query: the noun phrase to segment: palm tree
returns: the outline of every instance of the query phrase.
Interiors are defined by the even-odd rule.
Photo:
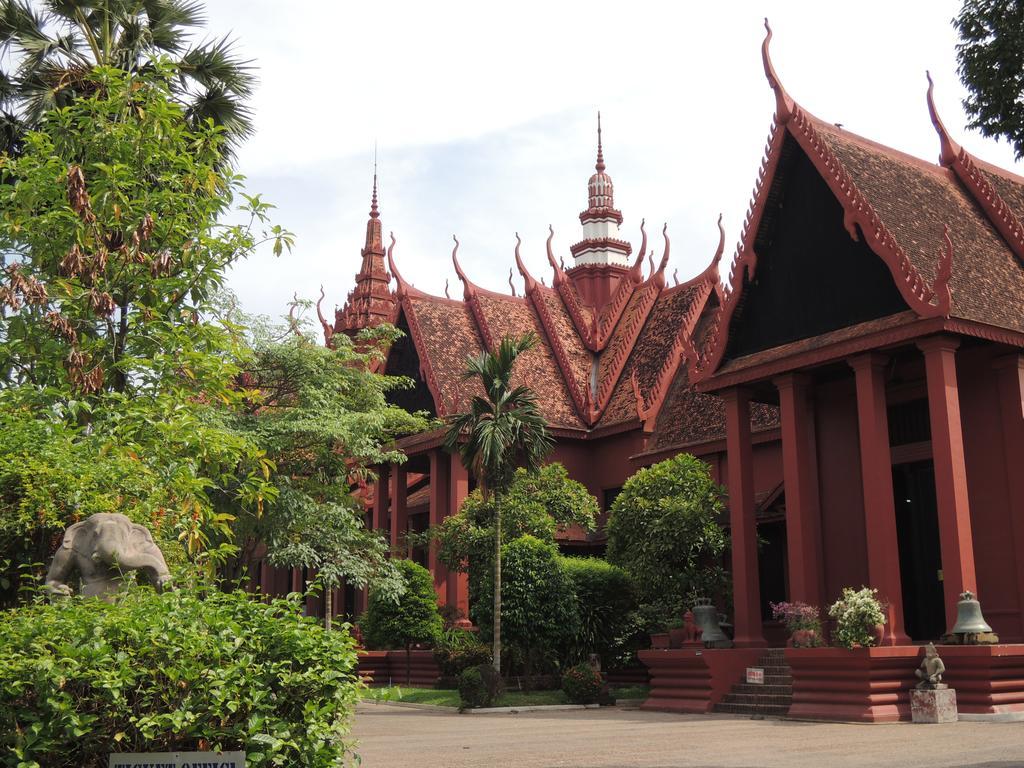
[[[539,468],[553,444],[533,391],[527,386],[512,387],[510,381],[516,359],[538,343],[537,335],[529,333],[519,337],[504,337],[495,352],[485,352],[469,361],[463,376],[464,380],[479,379],[485,396],[474,396],[468,412],[455,415],[446,433],[445,446],[451,451],[458,450],[465,467],[472,472],[486,500],[490,501],[494,511],[494,532],[493,666],[500,674],[501,664],[501,497],[507,490],[517,467],[522,466],[531,471]]]
[[[205,24],[202,2],[191,0],[0,0],[0,142],[0,150],[17,153],[23,131],[33,129],[47,110],[64,106],[96,89],[92,70],[100,65],[142,74],[153,71],[152,56],[167,56],[178,66],[172,88],[192,125],[210,120],[225,128],[228,151],[252,133],[251,111],[244,102],[252,93],[256,80],[250,64],[235,57],[228,37],[192,44],[192,30]]]

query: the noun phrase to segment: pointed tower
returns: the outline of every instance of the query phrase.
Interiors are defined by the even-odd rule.
[[[570,248],[576,264],[568,271],[584,303],[599,310],[609,299],[628,270],[631,245],[618,237],[618,229],[623,220],[621,212],[614,207],[613,182],[606,170],[603,154],[600,113],[598,113],[598,138],[595,171],[588,181],[588,208],[581,213],[579,218],[583,226],[583,239]]]
[[[367,223],[365,243],[361,252],[362,260],[360,271],[356,274],[356,286],[349,294],[344,309],[339,311],[336,316],[335,331],[353,335],[361,329],[392,320],[396,301],[395,295],[389,288],[391,276],[385,265],[385,251],[382,240],[382,225],[378,208],[377,175],[375,168],[370,211]]]

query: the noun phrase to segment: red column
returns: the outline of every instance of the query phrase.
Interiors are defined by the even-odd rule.
[[[888,361],[884,356],[868,353],[850,359],[848,363],[855,370],[863,500],[866,531],[868,576],[871,587],[877,588],[880,598],[889,603],[889,624],[883,641],[885,645],[909,644],[910,640],[905,632],[897,532],[894,501],[884,372]]]
[[[404,467],[400,465],[394,465],[391,470],[390,494],[391,498],[391,517],[390,536],[392,557],[408,558],[408,545],[404,541],[408,528],[407,489],[407,476]]]
[[[451,454],[449,458],[449,473],[450,483],[449,488],[448,515],[456,514],[460,508],[469,491],[469,482],[467,472],[458,454]],[[468,618],[469,614],[468,583],[468,574],[456,571],[449,573],[447,587],[447,598],[446,605],[455,606]]]
[[[725,403],[728,464],[728,485],[730,514],[735,637],[734,641],[737,647],[755,647],[764,646],[760,605],[757,541],[753,480],[753,468],[750,423],[749,394],[744,390],[735,388],[722,392]]]
[[[372,529],[379,532],[385,529],[388,517],[389,499],[388,490],[390,469],[389,465],[382,465],[377,468],[377,480],[374,485],[372,520]]]
[[[995,364],[999,396],[1003,446],[1008,490],[1009,516],[1014,546],[1018,603],[1021,614],[1021,623],[1024,628],[1024,472],[1020,471],[1021,463],[1024,458],[1024,356],[1015,353],[997,360]]]
[[[951,337],[938,336],[919,341],[917,345],[924,354],[927,383],[932,447],[935,477],[944,590],[947,622],[950,629],[957,614],[956,606],[961,593],[966,590],[977,592],[974,556],[956,368],[955,352],[960,340]]]
[[[810,381],[800,374],[787,374],[774,380],[779,392],[786,509],[786,528],[790,599],[821,607],[824,579],[821,563],[821,531],[814,412],[810,396]]]
[[[429,453],[430,468],[429,526],[439,526],[448,513],[448,491],[450,464],[448,454],[437,448]],[[433,576],[435,589],[442,604],[447,604],[447,591],[448,571],[438,558],[438,546],[436,541],[432,540],[429,545],[428,558],[428,568]]]

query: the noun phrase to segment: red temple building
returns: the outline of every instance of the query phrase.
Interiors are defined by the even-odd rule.
[[[975,592],[1001,645],[944,647],[948,680],[957,690],[961,714],[1024,716],[1024,604],[1024,179],[975,158],[951,138],[935,109],[929,83],[927,107],[938,137],[938,164],[907,155],[815,118],[787,93],[771,65],[768,31],[762,50],[766,77],[776,96],[776,111],[752,201],[727,281],[719,279],[725,234],[703,273],[677,285],[665,280],[671,245],[666,233],[658,266],[647,255],[647,232],[636,250],[618,234],[623,221],[604,159],[600,133],[581,239],[569,249],[568,266],[547,239],[550,285],[526,271],[516,244],[514,260],[525,284],[523,295],[495,293],[474,284],[451,254],[463,290],[461,299],[428,295],[401,278],[394,238],[385,253],[375,188],[357,283],[332,325],[322,319],[326,338],[386,321],[406,332],[387,357],[386,372],[411,377],[417,385],[397,396],[399,404],[444,418],[462,409],[470,395],[460,378],[466,359],[508,335],[534,331],[543,342],[524,356],[516,375],[536,391],[557,442],[552,455],[607,508],[626,479],[638,469],[685,450],[707,461],[715,478],[728,487],[736,649],[643,651],[653,679],[649,708],[709,712],[768,647],[785,643],[768,617],[767,602],[790,599],[827,607],[845,586],[874,586],[888,606],[889,621],[881,648],[785,650],[794,681],[789,715],[867,720],[905,719],[921,642],[938,638],[953,627],[961,592]],[[422,530],[456,511],[471,487],[459,460],[443,451],[441,430],[401,440],[407,464],[382,468],[367,513],[371,527],[388,532],[397,552],[405,530]],[[465,576],[445,572],[433,550],[410,552],[431,569],[441,602],[467,609]],[[601,534],[565,533],[560,544],[569,551],[601,551]],[[363,600],[351,592],[339,610],[358,614]]]

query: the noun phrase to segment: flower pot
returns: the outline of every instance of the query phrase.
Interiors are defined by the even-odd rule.
[[[651,646],[652,649],[670,649],[670,639],[669,635],[666,631],[665,633],[654,633],[650,634]]]
[[[873,628],[872,633],[874,640],[874,644],[877,648],[881,646],[885,636],[885,623],[878,623]]]
[[[790,637],[790,646],[796,648],[805,648],[818,647],[822,645],[821,639],[818,632],[813,629],[798,629],[793,631]]]
[[[679,628],[673,628],[668,630],[669,640],[671,648],[682,648],[685,638],[686,630],[681,627]]]

